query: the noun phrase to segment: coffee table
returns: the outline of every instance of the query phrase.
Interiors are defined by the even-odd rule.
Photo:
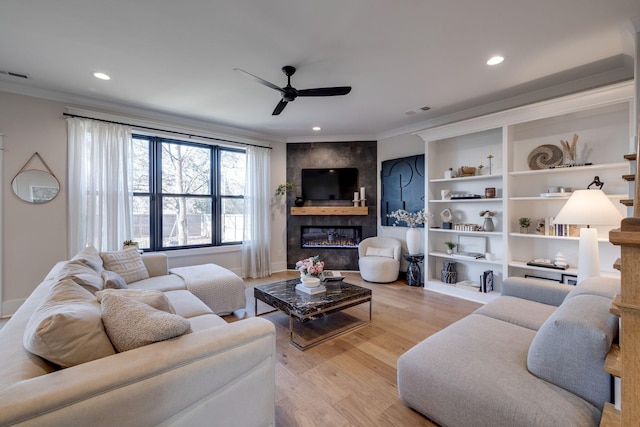
[[[300,350],[304,350],[367,324],[371,322],[372,304],[372,291],[368,289],[342,281],[331,283],[325,282],[326,292],[310,295],[295,289],[296,285],[301,282],[299,278],[254,287],[255,307],[256,316],[271,313],[279,310],[289,315],[289,325],[290,343]],[[301,323],[303,323],[362,304],[369,302],[368,320],[359,320],[347,328],[342,328],[324,335],[305,344],[295,339],[294,328],[294,319]],[[258,314],[258,299],[276,309]]]

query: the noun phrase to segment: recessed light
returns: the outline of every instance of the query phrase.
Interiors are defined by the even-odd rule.
[[[321,127],[317,126],[315,126],[311,129],[314,131],[320,131],[321,129]]]
[[[494,56],[487,61],[487,65],[496,65],[501,63],[504,61],[504,57],[500,56]]]
[[[94,72],[93,75],[95,77],[102,80],[109,80],[111,79],[110,76],[104,73],[100,72]]]

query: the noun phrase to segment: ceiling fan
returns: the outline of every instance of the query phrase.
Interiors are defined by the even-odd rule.
[[[331,87],[306,89],[298,90],[291,86],[290,80],[292,75],[296,72],[296,68],[292,66],[288,65],[281,68],[287,78],[287,86],[282,88],[250,73],[238,68],[234,68],[234,70],[252,79],[261,84],[278,91],[281,93],[282,98],[276,106],[272,115],[279,115],[284,109],[288,103],[294,101],[299,96],[311,97],[312,96],[328,96],[347,95],[351,90],[351,86]]]

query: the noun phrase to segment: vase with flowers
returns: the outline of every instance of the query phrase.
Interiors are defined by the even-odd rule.
[[[498,213],[494,211],[484,210],[480,212],[480,216],[484,218],[484,222],[482,228],[483,231],[494,231],[495,228],[492,219],[492,218]]]
[[[299,271],[301,276],[301,282],[304,286],[309,287],[317,287],[320,283],[319,275],[321,274],[324,269],[324,261],[321,261],[319,255],[313,256],[296,262],[295,269]]]
[[[428,215],[424,209],[418,211],[413,213],[407,211],[401,208],[386,215],[396,220],[393,226],[396,226],[400,222],[405,222],[408,228],[406,235],[407,248],[410,255],[419,253],[421,237],[421,232],[417,229],[417,225],[428,224]]]

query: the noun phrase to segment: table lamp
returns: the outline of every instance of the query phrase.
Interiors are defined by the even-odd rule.
[[[612,226],[620,223],[622,216],[618,210],[602,190],[598,189],[575,190],[554,220],[554,224],[574,224],[587,227],[580,230],[578,257],[578,271],[577,278],[578,282],[587,278],[600,276],[600,266],[597,229],[590,226],[607,225]]]

